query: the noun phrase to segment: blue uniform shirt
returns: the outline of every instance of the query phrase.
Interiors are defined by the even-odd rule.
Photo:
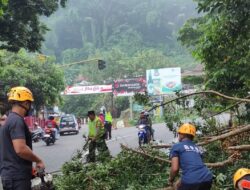
[[[211,173],[205,165],[202,160],[201,153],[200,149],[190,140],[185,140],[181,142],[174,145],[170,153],[170,158],[177,157],[179,158],[179,161],[180,167],[182,171],[182,177],[181,179],[182,183],[187,184],[195,184],[199,183],[212,181],[212,175]]]

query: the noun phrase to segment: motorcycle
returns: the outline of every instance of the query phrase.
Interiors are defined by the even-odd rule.
[[[34,143],[39,142],[43,137],[44,132],[43,131],[41,127],[38,127],[37,129],[32,132],[31,131],[32,140]]]
[[[46,144],[48,147],[50,144],[54,144],[56,140],[55,135],[55,130],[54,132],[53,128],[48,127],[46,128],[45,129],[45,133],[43,139],[43,140]]]
[[[150,142],[151,136],[150,132],[147,126],[143,124],[139,125],[138,128],[139,132],[138,130],[138,136],[139,146],[143,145],[144,144],[148,144]]]

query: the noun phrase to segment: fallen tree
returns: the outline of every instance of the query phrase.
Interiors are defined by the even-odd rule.
[[[250,125],[246,125],[246,126],[238,128],[237,128],[234,130],[224,134],[217,136],[211,138],[206,140],[203,142],[198,143],[197,145],[201,146],[206,145],[212,142],[225,139],[230,137],[238,135],[242,133],[249,132],[250,130]]]
[[[130,151],[132,152],[140,155],[147,158],[150,158],[156,161],[167,164],[171,164],[171,161],[167,159],[164,159],[160,157],[151,155],[144,151],[144,152],[133,149],[121,144],[121,147],[123,150]],[[212,163],[205,163],[208,167],[212,168],[216,168],[225,166],[226,165],[231,164],[237,159],[237,155],[236,153],[231,155],[230,155],[228,159],[220,162]]]
[[[228,150],[241,151],[250,151],[250,145],[240,145],[238,146],[234,146],[228,147]]]
[[[239,135],[243,133],[250,132],[250,125],[245,125],[247,126],[240,126],[232,130],[231,130],[228,132],[221,135],[211,137],[207,137],[203,138],[205,140],[196,144],[199,146],[203,146],[213,142],[229,138],[234,136]],[[168,144],[164,145],[153,145],[152,148],[171,148],[172,146],[171,144]],[[233,148],[230,149],[233,150]]]
[[[178,100],[186,98],[192,96],[203,94],[212,94],[223,98],[229,100],[237,101],[241,103],[244,102],[250,103],[250,99],[246,98],[241,98],[228,96],[213,90],[206,90],[208,91],[204,91],[196,92],[184,95],[180,97],[175,98],[166,102],[162,103],[158,105],[153,106],[152,108],[148,110],[149,112],[159,107],[169,104]]]

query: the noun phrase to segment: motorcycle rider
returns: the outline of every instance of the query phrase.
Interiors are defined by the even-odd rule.
[[[99,152],[99,156],[102,158],[107,159],[105,158],[110,158],[110,154],[107,146],[105,140],[105,133],[104,126],[102,122],[99,117],[97,117],[94,111],[89,111],[88,114],[89,120],[88,124],[89,132],[88,137],[90,141],[89,147],[89,151],[88,162],[95,162],[96,160],[95,156],[96,157],[95,153],[96,147]]]
[[[49,116],[47,121],[45,122],[45,126],[52,129],[53,131],[54,138],[58,140],[59,139],[58,135],[59,137],[58,133],[58,129],[59,130],[58,126],[55,120],[54,121],[54,116]]]
[[[146,127],[147,133],[151,134],[149,135],[149,139],[146,140],[149,141],[150,141],[151,137],[153,137],[153,133],[152,122],[150,118],[149,117],[149,113],[145,111],[142,111],[140,114],[140,118],[137,123],[137,126],[141,125],[145,125]],[[154,138],[153,139],[154,141]]]
[[[37,155],[33,153],[32,148],[32,144],[31,135],[29,129],[24,120],[24,117],[30,115],[32,108],[32,102],[34,101],[32,93],[28,88],[24,87],[15,87],[10,90],[8,97],[8,102],[12,105],[12,109],[7,118],[5,124],[1,127],[0,134],[0,175],[2,179],[3,189],[6,190],[31,190],[32,162],[36,162],[36,167],[40,169],[46,168],[43,162]]]
[[[146,120],[147,121],[151,136],[151,137],[153,140],[154,141],[155,141],[154,136],[154,130],[152,126],[152,121],[150,117],[148,112],[146,110],[144,113]]]
[[[180,168],[182,171],[182,175],[181,179],[180,184],[177,185],[179,190],[210,190],[212,185],[212,175],[208,168],[205,165],[202,160],[201,152],[200,150],[193,141],[196,134],[196,129],[194,125],[187,123],[181,126],[178,131],[179,137],[179,143],[175,144],[172,148],[170,153],[171,163],[171,167],[169,181],[170,184],[173,185],[174,180],[178,173]]]
[[[233,182],[234,180],[234,188],[237,190],[250,190],[250,169],[245,168],[241,168],[239,169],[235,172]]]

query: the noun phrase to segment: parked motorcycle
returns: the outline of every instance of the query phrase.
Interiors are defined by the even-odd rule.
[[[32,140],[34,143],[39,142],[42,138],[43,140],[43,136],[44,132],[42,128],[40,127],[37,128],[37,129],[32,132],[31,131]]]
[[[48,147],[50,144],[54,144],[56,140],[55,136],[55,132],[53,128],[47,127],[46,127],[44,132],[45,132],[43,139],[43,140],[46,144]]]
[[[138,131],[139,129],[138,134],[138,138],[139,146],[143,145],[144,144],[148,144],[150,142],[151,136],[150,132],[147,126],[142,124],[138,126]]]

